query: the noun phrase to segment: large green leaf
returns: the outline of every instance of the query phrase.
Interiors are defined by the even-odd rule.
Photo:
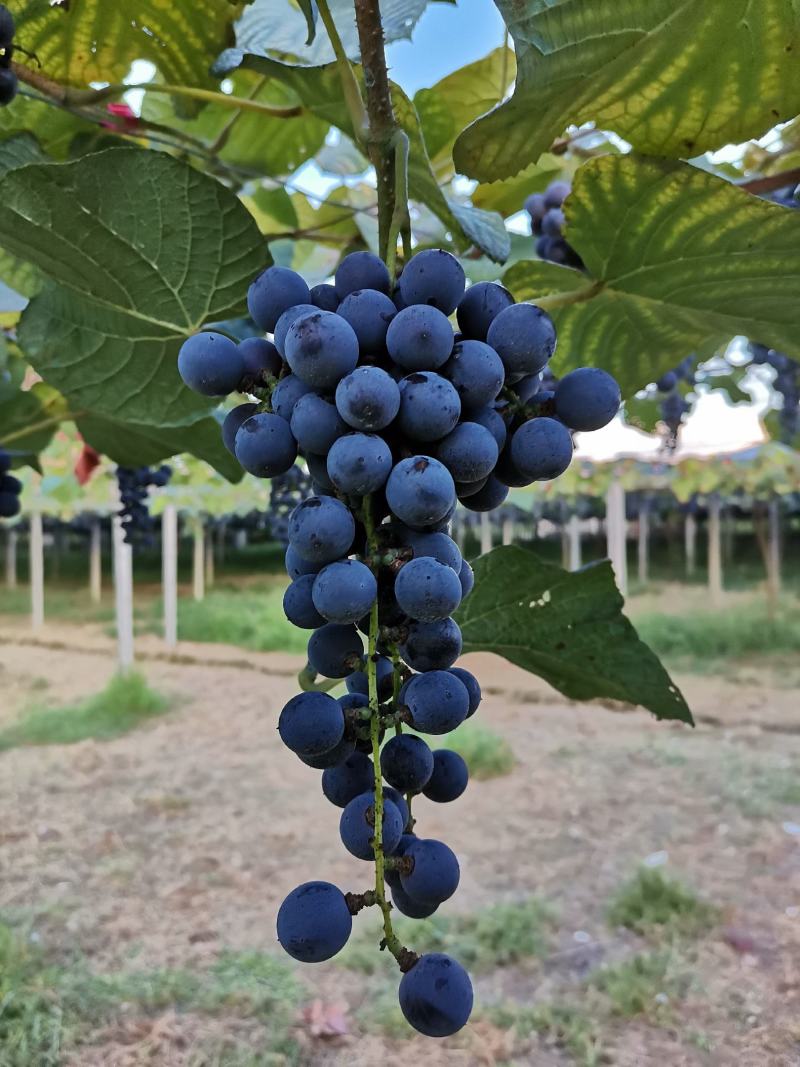
[[[46,159],[37,139],[29,132],[19,131],[0,142],[0,180],[12,169],[35,162],[40,162]],[[41,276],[33,265],[11,254],[6,248],[2,247],[0,251],[0,280],[16,293],[24,297],[30,297],[41,288],[42,281]]]
[[[68,409],[64,400],[56,390],[42,382],[33,385],[30,390],[10,389],[0,391],[0,444],[15,454],[23,454],[31,458],[45,449],[50,442],[60,422],[68,416]]]
[[[693,722],[684,698],[652,651],[638,637],[634,628],[622,611],[624,601],[615,584],[611,566],[606,560],[572,573],[538,559],[533,553],[517,546],[500,547],[479,558],[475,566],[475,588],[455,615],[462,630],[465,652],[490,651],[541,677],[559,691],[574,700],[611,699],[645,707],[659,718]]]
[[[119,147],[68,164],[34,165],[9,172],[4,180],[0,220],[0,243],[14,255],[29,260],[54,282],[34,298],[24,313],[19,335],[22,348],[38,372],[67,396],[73,409],[92,411],[134,422],[170,425],[192,422],[209,408],[210,402],[186,389],[177,372],[177,353],[182,341],[206,323],[234,316],[243,309],[248,284],[266,261],[266,249],[251,216],[230,190],[181,162],[159,152]]]
[[[222,443],[220,422],[213,416],[207,416],[186,427],[174,428],[155,427],[151,425],[127,423],[93,414],[75,418],[77,427],[87,443],[116,463],[126,466],[149,466],[181,453],[189,453],[207,462],[231,482],[239,482],[243,476],[242,468]]]
[[[187,85],[209,82],[209,68],[215,57],[232,38],[231,23],[245,6],[236,0],[206,0],[199,12],[196,0],[75,0],[70,4],[52,4],[50,0],[29,0],[21,9],[15,4],[18,43],[35,54],[49,76],[74,86],[85,86],[91,82],[119,82],[127,75],[134,59],[146,59],[156,65],[166,81]]]
[[[547,152],[539,160],[537,164],[528,166],[513,178],[478,184],[470,198],[476,207],[497,211],[506,218],[523,210],[525,200],[530,194],[543,191],[550,182],[569,173],[568,168],[564,161]]]
[[[508,177],[535,161],[569,125],[593,121],[598,127],[615,131],[645,154],[684,157],[757,135],[800,112],[800,4],[795,0],[607,0],[495,0],[514,38],[519,71],[512,99],[464,131],[455,146],[455,162],[461,172],[483,180]]]
[[[690,352],[715,347],[738,333],[757,338],[791,355],[800,356],[800,213],[763,201],[691,165],[622,156],[596,158],[579,169],[566,207],[566,236],[584,258],[587,274],[539,261],[518,262],[505,273],[503,281],[519,299],[533,299],[552,312],[560,339],[553,367],[559,374],[583,364],[600,365],[618,377],[625,397],[631,395],[675,365]]]

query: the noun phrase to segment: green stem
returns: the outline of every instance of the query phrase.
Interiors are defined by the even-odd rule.
[[[299,106],[280,107],[261,103],[252,99],[195,87],[146,82],[139,84],[119,84],[109,86],[89,94],[73,95],[69,90],[67,100],[79,103],[89,103],[120,95],[132,90],[139,90],[156,93],[164,93],[240,110],[248,110],[276,118],[291,118],[302,114],[303,108]]]
[[[536,304],[544,310],[550,311],[588,301],[604,290],[605,285],[604,281],[596,281],[591,284],[580,289],[548,295],[536,298]]]
[[[409,141],[407,134],[402,130],[397,129],[394,137],[395,197],[392,215],[388,231],[386,255],[386,262],[393,286],[395,280],[398,238],[408,222],[408,175]]]
[[[345,100],[350,115],[355,140],[360,144],[365,144],[369,128],[366,110],[350,59],[346,53],[328,4],[327,0],[318,0],[317,6],[335,55]]]

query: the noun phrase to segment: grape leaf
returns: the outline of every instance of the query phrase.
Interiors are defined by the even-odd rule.
[[[4,178],[0,222],[0,242],[9,252],[34,264],[54,282],[33,298],[20,323],[20,343],[35,369],[69,399],[71,406],[134,422],[173,425],[194,421],[214,403],[187,390],[177,373],[177,353],[182,341],[207,322],[232,317],[243,309],[248,284],[265,263],[267,253],[254,221],[232,192],[189,166],[162,153],[118,147],[62,165],[39,164],[12,171]]]
[[[505,546],[480,557],[475,564],[475,587],[455,615],[463,634],[464,652],[490,651],[539,676],[569,698],[582,701],[605,697],[644,707],[661,719],[676,719],[691,724],[693,719],[684,699],[653,652],[640,639],[622,611],[624,601],[616,587],[610,562],[604,560],[572,573],[538,559],[533,553],[518,546]]]
[[[800,355],[797,310],[800,299],[800,213],[762,200],[688,164],[624,156],[608,156],[590,161],[578,170],[572,192],[565,203],[566,237],[583,257],[587,274],[537,260],[516,263],[505,272],[502,280],[518,299],[533,299],[551,312],[560,335],[553,368],[560,375],[583,364],[600,365],[618,378],[624,396],[630,396],[699,348],[714,348],[738,334],[756,337],[788,354]]]
[[[510,100],[466,129],[455,144],[455,163],[461,172],[484,181],[508,177],[536,160],[569,125],[590,122],[616,132],[644,153],[682,158],[756,136],[800,112],[800,74],[796,58],[800,45],[800,7],[795,0],[704,0],[495,0],[514,40],[518,69],[515,92]]]
[[[14,11],[17,25],[16,41],[36,56],[41,66],[52,79],[74,86],[85,86],[92,82],[120,82],[127,75],[134,60],[144,59],[154,63],[166,81],[185,85],[210,84],[209,67],[220,50],[230,41],[232,21],[244,10],[244,3],[228,0],[206,0],[201,13],[195,0],[77,0],[71,4],[52,5],[51,0],[29,0]]]
[[[53,388],[43,382],[37,382],[28,390],[13,389],[0,393],[0,444],[12,452],[26,454],[26,461],[45,449],[52,439],[61,421],[68,417],[68,409],[63,397]]]

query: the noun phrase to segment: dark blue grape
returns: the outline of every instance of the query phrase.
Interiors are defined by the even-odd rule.
[[[467,498],[478,493],[486,484],[489,476],[487,476],[472,482],[456,482],[456,490],[459,500],[462,501]]]
[[[278,728],[282,741],[291,751],[304,756],[320,755],[334,748],[342,740],[344,733],[344,715],[340,704],[332,697],[324,693],[311,691],[298,694],[285,705],[280,715]]]
[[[294,625],[304,629],[315,629],[325,625],[326,619],[321,616],[314,605],[312,594],[312,590],[316,576],[312,574],[298,576],[285,590],[283,601],[283,607],[286,617]]]
[[[345,559],[328,565],[316,576],[313,586],[313,602],[319,613],[330,622],[344,624],[356,622],[369,611],[377,595],[377,582],[371,570],[364,564],[357,560]]]
[[[275,414],[263,412],[251,416],[243,422],[236,434],[234,449],[237,460],[247,472],[258,477],[269,478],[286,473],[294,463],[297,456],[297,447],[288,422]]]
[[[307,393],[299,398],[293,407],[290,421],[291,429],[299,447],[305,451],[323,455],[327,453],[337,439],[347,432],[348,428],[340,417],[335,405],[314,393]]]
[[[492,323],[487,336],[488,343],[499,355],[505,367],[507,381],[511,382],[542,370],[552,356],[556,346],[556,332],[552,320],[543,310],[533,304],[515,304],[501,312]]]
[[[297,319],[320,310],[312,303],[304,303],[289,308],[279,318],[274,331],[273,338],[276,349],[280,356],[285,358],[285,342],[290,327]]]
[[[397,309],[389,296],[382,292],[371,289],[361,289],[351,293],[341,302],[337,313],[349,323],[358,338],[360,351],[364,356],[381,352],[386,342],[387,331],[392,320],[397,313]]]
[[[273,390],[271,397],[273,411],[288,422],[290,422],[294,407],[300,397],[313,392],[311,387],[293,374],[289,374],[280,380]]]
[[[490,326],[499,313],[516,302],[510,292],[501,285],[491,282],[479,282],[469,287],[457,306],[457,319],[459,327],[465,337],[480,341],[485,341]]]
[[[487,477],[493,470],[497,463],[499,453],[497,443],[490,430],[480,424],[471,422],[462,422],[443,439],[439,442],[436,449],[437,457],[448,469],[456,482],[473,482]]]
[[[14,17],[5,5],[0,5],[0,47],[8,50],[12,44],[16,29]],[[7,52],[5,58],[7,62],[9,57]]]
[[[17,95],[18,87],[18,81],[17,76],[14,70],[3,66],[0,70],[0,106],[6,106],[12,102]]]
[[[206,396],[224,396],[238,389],[245,369],[244,359],[237,345],[224,335],[209,331],[196,334],[182,344],[178,357],[178,370],[185,384],[194,391]]]
[[[499,412],[492,407],[487,407],[469,413],[469,421],[477,423],[488,429],[497,443],[499,451],[503,449],[507,438],[507,430],[505,422]]]
[[[461,401],[453,385],[443,377],[432,372],[416,372],[403,378],[400,384],[400,407],[398,417],[398,424],[403,433],[414,441],[429,442],[441,439],[455,427],[461,413]]]
[[[328,678],[344,678],[351,673],[360,661],[363,651],[363,643],[355,626],[329,623],[313,632],[309,641],[307,651],[309,663],[318,674]]]
[[[295,320],[290,327],[286,336],[285,347],[286,359],[293,373],[313,387],[324,390],[332,390],[342,378],[357,366],[359,352],[358,339],[349,324],[339,315],[317,310]]]
[[[21,502],[19,494],[11,492],[0,491],[0,518],[14,518],[21,512]]]
[[[493,403],[499,394],[504,382],[505,374],[504,364],[496,351],[484,342],[476,340],[465,340],[456,345],[450,359],[442,369],[442,375],[451,381],[460,398],[462,407],[466,411],[480,410]]]
[[[374,788],[374,771],[372,762],[365,753],[355,752],[342,763],[325,770],[322,776],[322,790],[325,797],[337,807],[345,808],[349,802],[359,795],[369,792]]]
[[[336,406],[343,420],[354,429],[369,432],[384,429],[395,419],[400,406],[400,391],[396,382],[383,370],[374,366],[360,366],[340,381],[336,389]]]
[[[348,554],[355,534],[355,524],[352,514],[345,505],[333,497],[317,496],[308,498],[299,504],[289,519],[289,537],[291,545],[300,556],[314,562],[329,563]]]
[[[433,756],[429,747],[422,739],[410,734],[403,734],[389,739],[381,751],[380,764],[383,776],[390,785],[401,792],[414,794],[422,791],[433,773]]]
[[[431,622],[448,618],[458,606],[463,596],[459,577],[452,568],[430,557],[414,558],[401,568],[395,580],[394,592],[398,604],[404,613],[414,619]]]
[[[423,456],[414,456],[400,461],[392,470],[386,485],[386,498],[392,513],[411,528],[425,527],[442,521],[455,504],[455,486],[449,471],[437,460]]]
[[[340,301],[357,290],[372,289],[386,294],[390,293],[390,277],[387,267],[381,259],[371,252],[361,251],[351,253],[344,258],[336,270],[334,281],[336,294]]]
[[[442,366],[450,357],[454,342],[453,330],[446,316],[435,307],[417,304],[403,309],[395,317],[389,327],[386,338],[386,347],[395,363],[408,370],[434,370]]]
[[[374,434],[352,433],[338,439],[329,452],[327,462],[327,472],[335,487],[344,493],[361,496],[375,492],[385,484],[392,469],[392,456],[389,447],[382,438]]]
[[[460,878],[460,869],[456,856],[446,844],[432,839],[418,839],[406,849],[405,857],[413,862],[413,868],[410,873],[401,872],[401,887],[413,899],[426,904],[439,904],[450,898],[456,891]]]
[[[222,424],[222,438],[225,446],[231,454],[235,455],[235,440],[238,430],[245,421],[257,412],[258,407],[257,403],[245,403],[239,405],[228,412]]]
[[[352,928],[352,919],[345,897],[337,887],[328,882],[312,881],[300,885],[287,896],[280,907],[277,918],[277,938],[284,950],[295,959],[307,963],[322,962],[335,956],[348,941]]]
[[[569,182],[557,179],[550,183],[546,188],[543,199],[545,208],[550,209],[560,207],[571,192],[571,186]]]
[[[415,254],[404,267],[399,283],[399,290],[405,305],[423,304],[433,306],[448,316],[453,312],[464,294],[465,284],[465,274],[458,260],[448,252],[440,249],[428,249]]]
[[[540,372],[527,376],[519,381],[512,387],[514,392],[517,396],[521,403],[526,404],[542,390],[542,375]]]
[[[438,905],[430,905],[415,901],[403,890],[398,880],[397,884],[391,886],[391,891],[392,901],[394,905],[400,913],[408,917],[416,919],[422,919],[427,918],[436,912]]]
[[[333,285],[323,283],[313,286],[310,291],[311,299],[311,303],[321,310],[332,312],[336,312],[340,302],[339,298]]]
[[[459,754],[451,750],[445,749],[433,751],[433,771],[422,793],[428,798],[437,803],[445,803],[452,802],[463,794],[468,784],[469,776],[467,764]]]
[[[327,456],[306,451],[305,458],[311,478],[315,495],[324,495],[334,496],[336,492],[336,487],[330,479],[327,472]]]
[[[510,442],[510,455],[512,463],[528,481],[554,479],[564,472],[570,465],[573,453],[573,445],[570,433],[560,421],[546,417],[540,417],[528,421],[516,430]]]
[[[355,753],[355,740],[344,736],[339,743],[332,749],[320,755],[312,756],[304,756],[298,754],[298,758],[306,765],[317,770],[324,770],[333,768],[340,765]]]
[[[289,308],[310,301],[310,290],[301,276],[289,268],[278,266],[272,266],[264,271],[251,285],[248,291],[247,300],[248,309],[251,317],[265,332],[272,333],[281,315]]]
[[[566,221],[564,213],[559,207],[555,207],[548,210],[542,219],[541,229],[543,234],[550,237],[560,237]]]
[[[267,339],[256,337],[251,337],[239,342],[238,349],[244,361],[244,372],[239,387],[240,391],[248,391],[253,387],[265,384],[264,380],[266,375],[277,378],[282,368],[282,360],[274,344]]]
[[[418,961],[402,978],[399,989],[399,1003],[404,1016],[414,1029],[429,1037],[448,1037],[461,1030],[470,1017],[473,1004],[473,991],[469,976],[462,966],[451,957],[440,953],[429,953],[422,956]]]
[[[474,675],[469,671],[463,668],[453,667],[448,671],[460,680],[464,685],[467,690],[469,698],[469,706],[467,717],[471,717],[477,710],[481,702],[482,694],[480,686]],[[469,567],[469,563],[465,566]],[[472,580],[474,583],[474,575]]]
[[[535,228],[539,223],[540,224],[546,210],[545,199],[543,194],[539,193],[535,193],[528,196],[524,202],[524,208],[528,213]],[[536,228],[533,232],[537,232]]]
[[[492,474],[482,489],[462,499],[463,505],[469,510],[480,512],[490,512],[501,505],[508,495],[510,489]]]
[[[404,830],[408,823],[410,816],[409,809],[405,797],[397,790],[388,785],[383,788],[383,795],[385,800],[387,799],[392,802],[400,813]],[[396,852],[396,849],[392,852]]]
[[[420,732],[441,735],[456,729],[468,716],[470,700],[468,692],[462,681],[446,669],[422,668],[426,672],[413,676],[404,690],[404,702],[411,715],[414,728]]]
[[[415,558],[429,556],[454,569],[458,575],[462,565],[462,556],[457,544],[446,533],[422,533],[404,528],[401,533],[402,543],[412,549]]]
[[[559,418],[573,430],[590,431],[599,429],[611,422],[619,410],[621,399],[619,386],[613,377],[601,369],[594,367],[584,367],[571,372],[560,379],[555,389],[555,411]]]
[[[295,579],[304,575],[315,575],[325,564],[321,562],[317,563],[303,559],[290,545],[286,548],[285,559],[285,564],[287,573],[291,579]]]
[[[351,854],[363,860],[374,860],[373,840],[375,823],[374,796],[372,790],[358,795],[346,805],[340,819],[340,835],[343,843]],[[401,814],[395,805],[383,796],[382,841],[383,849],[388,853],[393,852],[400,840],[404,828]]]

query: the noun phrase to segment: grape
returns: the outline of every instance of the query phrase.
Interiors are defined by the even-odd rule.
[[[357,290],[372,289],[386,294],[390,293],[390,278],[388,270],[382,260],[371,252],[362,251],[351,253],[345,257],[337,268],[334,281],[336,294],[340,301]]]
[[[544,195],[540,193],[535,193],[528,196],[524,202],[524,208],[528,213],[533,223],[536,224],[540,222],[546,210]]]
[[[357,796],[346,805],[340,819],[340,835],[343,843],[351,854],[362,860],[374,860],[373,841],[375,824],[374,793],[369,791]],[[389,854],[396,848],[403,833],[403,823],[401,814],[397,807],[383,796],[382,841],[384,851]]]
[[[389,447],[382,438],[374,434],[352,433],[345,436],[336,441],[328,454],[327,467],[328,475],[336,488],[345,493],[361,496],[377,491],[386,483],[392,469],[392,456]]]
[[[328,563],[348,554],[355,534],[355,523],[352,515],[344,504],[332,497],[324,496],[314,496],[303,501],[292,514],[289,521],[289,534],[290,542],[295,551],[305,559],[315,562]]]
[[[391,696],[393,691],[394,669],[391,660],[384,656],[379,656],[376,660],[376,676],[378,697],[380,701],[388,700]],[[347,677],[346,684],[349,693],[361,695],[368,698],[368,677],[363,669],[354,672]]]
[[[446,316],[435,307],[417,304],[402,309],[395,317],[389,326],[386,338],[386,346],[394,362],[408,370],[434,370],[442,366],[449,358],[453,348],[454,340],[453,330]]]
[[[511,382],[541,370],[552,356],[556,346],[556,332],[552,320],[544,311],[532,304],[516,304],[507,308],[496,317],[487,334],[488,344],[497,352],[505,366],[507,381]]]
[[[433,458],[422,456],[414,456],[400,461],[392,470],[386,485],[386,497],[393,514],[403,522],[412,527],[422,527],[437,523],[445,517],[455,503],[455,489],[452,477],[443,464]]]
[[[539,373],[529,375],[521,379],[512,387],[514,392],[523,404],[527,403],[541,392],[548,392],[548,399],[552,398],[552,394],[545,390],[542,390],[542,375],[540,371]]]
[[[521,487],[529,485],[534,479],[520,471],[514,462],[511,453],[511,440],[500,455],[494,474],[496,478],[506,486],[511,487]]]
[[[247,296],[247,305],[251,317],[264,332],[272,333],[280,317],[288,308],[310,301],[310,290],[301,276],[289,268],[278,266],[273,266],[266,269],[250,286]]]
[[[561,233],[566,221],[563,211],[559,208],[551,208],[545,215],[542,220],[542,232],[545,236],[556,237],[560,237]]]
[[[406,801],[402,794],[397,790],[389,786],[383,788],[383,798],[392,802],[400,813],[404,830],[408,823],[410,815],[408,806]],[[394,848],[391,852],[397,852]],[[386,854],[390,854],[388,849]]]
[[[306,452],[305,459],[311,476],[315,495],[323,495],[334,496],[336,492],[336,487],[329,477],[327,471],[327,456]]]
[[[323,389],[333,389],[342,378],[357,366],[359,350],[358,339],[349,324],[338,315],[317,310],[294,321],[286,334],[285,351],[286,359],[293,373],[313,387]]]
[[[489,476],[486,476],[473,482],[456,482],[456,490],[458,498],[461,501],[478,493],[486,484]]]
[[[245,370],[244,359],[237,345],[222,334],[209,331],[196,334],[182,344],[178,358],[178,370],[185,384],[194,391],[206,396],[223,396],[237,390]]]
[[[310,289],[311,303],[321,310],[332,312],[336,312],[340,302],[334,286],[329,284],[317,284]]]
[[[7,49],[11,46],[15,33],[15,20],[5,5],[0,5],[0,47]]]
[[[463,758],[456,752],[446,749],[442,749],[433,751],[433,769],[430,777],[423,790],[423,794],[429,799],[437,803],[445,803],[452,802],[463,794],[468,784],[469,774],[467,765]]]
[[[448,672],[461,680],[467,690],[469,699],[469,708],[467,713],[467,717],[471,717],[477,710],[480,704],[482,698],[482,694],[480,686],[477,680],[471,672],[463,668],[455,667],[451,667]],[[468,568],[470,564],[465,564]]]
[[[265,339],[257,337],[251,337],[239,342],[238,349],[244,364],[244,371],[238,387],[240,391],[246,391],[255,386],[261,386],[265,384],[264,376],[271,376],[275,378],[280,374],[282,367],[282,361],[277,349],[273,343]]]
[[[397,423],[404,434],[415,441],[428,442],[440,439],[450,432],[457,424],[461,411],[461,401],[452,383],[432,372],[416,372],[403,378],[400,384],[400,406]]]
[[[170,467],[163,466],[157,470],[146,467],[133,468],[117,467],[116,472],[121,505],[119,514],[122,520],[125,542],[136,547],[151,544],[155,524],[148,511],[149,487],[166,485],[172,473]],[[0,494],[11,490],[19,495],[20,485],[16,479],[6,476],[0,479]]]
[[[12,102],[16,96],[18,89],[18,80],[14,71],[9,68],[0,68],[0,106],[6,106]]]
[[[259,477],[268,478],[285,473],[294,463],[297,456],[297,447],[288,422],[275,414],[263,412],[253,415],[244,421],[235,436],[235,455],[240,464],[247,472]]]
[[[411,530],[404,530],[402,536],[403,543],[413,550],[414,558],[429,556],[450,567],[458,574],[462,564],[462,556],[457,544],[446,533],[422,533]]]
[[[306,765],[314,769],[323,770],[330,769],[340,765],[355,753],[355,742],[352,738],[343,737],[339,744],[332,749],[320,755],[312,756],[304,756],[298,754],[298,758]]]
[[[439,904],[450,898],[456,891],[460,878],[460,870],[457,858],[450,848],[441,841],[418,839],[406,851],[405,856],[413,861],[413,868],[409,874],[401,872],[401,887],[413,899],[425,904]]]
[[[395,419],[400,407],[400,391],[396,382],[383,370],[374,366],[360,366],[341,380],[336,389],[336,406],[342,418],[349,426],[362,431],[376,431],[385,428]]]
[[[18,494],[0,489],[0,518],[12,518],[19,514],[21,510],[21,502]]]
[[[335,405],[314,393],[306,393],[297,400],[292,410],[290,422],[292,432],[300,448],[306,451],[322,455],[326,454],[337,439],[347,432],[347,427],[340,417]]]
[[[272,392],[271,401],[274,413],[289,422],[291,418],[295,404],[302,396],[312,392],[311,387],[294,375],[290,374],[280,380]]]
[[[307,561],[297,554],[293,547],[289,545],[286,550],[285,557],[285,564],[287,573],[291,579],[295,579],[304,575],[315,574],[321,569],[324,564]]]
[[[319,310],[313,303],[303,303],[287,309],[280,317],[275,327],[273,338],[276,349],[281,357],[285,358],[285,343],[289,329],[296,320]]]
[[[404,701],[412,718],[414,728],[421,732],[439,735],[448,733],[457,728],[468,716],[470,701],[468,691],[460,679],[445,669],[422,668],[425,672],[412,677],[405,690]]]
[[[445,1037],[453,1035],[465,1025],[471,1014],[473,1003],[473,990],[468,974],[460,964],[450,956],[440,953],[427,953],[403,976],[399,989],[399,1001],[403,1014],[412,1027],[422,1034],[432,1037]]]
[[[287,896],[280,907],[277,918],[277,937],[281,945],[288,954],[299,961],[312,963],[325,961],[336,955],[348,941],[352,928],[352,919],[345,897],[337,887],[328,882],[312,881],[300,885]]]
[[[469,287],[457,306],[457,319],[459,327],[465,337],[480,341],[485,341],[490,326],[500,312],[516,302],[510,292],[499,284],[490,282],[479,282]]]
[[[583,367],[571,372],[559,380],[555,390],[555,411],[559,418],[573,430],[584,431],[597,430],[608,424],[618,412],[621,400],[620,390],[614,378],[602,369],[593,367]]]
[[[505,423],[501,415],[493,407],[486,407],[476,411],[470,412],[469,421],[477,423],[488,429],[497,442],[498,450],[502,450],[506,442],[507,436],[507,431]]]
[[[308,643],[307,653],[309,662],[317,673],[328,678],[345,678],[360,661],[363,650],[362,640],[354,626],[328,623],[313,632]]]
[[[431,905],[425,904],[412,900],[399,883],[396,885],[392,885],[391,891],[393,904],[402,914],[415,919],[423,919],[428,917],[436,912],[438,905]]]
[[[399,572],[395,581],[395,595],[400,608],[413,619],[425,621],[445,620],[458,606],[462,598],[461,584],[458,576],[452,568],[429,557],[418,557],[405,564]]]
[[[334,748],[342,740],[344,733],[344,715],[340,704],[332,697],[325,693],[310,691],[298,694],[285,705],[280,715],[278,728],[281,739],[291,751],[304,756],[320,755]]]
[[[358,340],[361,354],[372,354],[380,352],[385,345],[388,327],[398,310],[387,294],[371,289],[360,289],[347,295],[338,307],[338,314],[347,321],[352,328]]]
[[[462,500],[463,505],[470,510],[478,512],[489,512],[500,506],[508,495],[509,488],[492,474],[487,481],[484,487],[477,492],[470,495]]]
[[[377,595],[377,582],[369,568],[359,561],[346,559],[328,565],[316,576],[313,586],[313,603],[319,613],[330,622],[343,624],[354,623],[369,611]]]
[[[429,746],[420,738],[408,734],[392,737],[386,744],[381,752],[380,763],[383,776],[390,785],[403,793],[418,793],[423,790],[433,771],[433,756]]]
[[[451,381],[459,396],[462,408],[466,411],[481,409],[494,403],[504,383],[505,371],[503,362],[497,352],[486,343],[476,340],[465,340],[455,346],[452,356],[442,370],[442,374]]]
[[[228,412],[222,424],[222,433],[223,443],[230,453],[235,455],[235,440],[238,430],[245,421],[257,412],[259,406],[254,403],[245,403],[239,405]]]
[[[318,613],[313,601],[312,590],[316,576],[312,574],[298,576],[285,590],[283,601],[283,607],[286,617],[294,625],[304,629],[315,629],[324,625],[327,620]]]
[[[465,277],[463,269],[457,259],[448,252],[437,249],[428,249],[415,254],[405,266],[399,281],[399,290],[405,305],[423,304],[432,306],[449,316],[455,309],[464,294],[465,284]]]
[[[573,445],[570,433],[560,421],[546,417],[540,417],[524,423],[513,435],[510,445],[510,453],[513,464],[528,481],[541,480],[549,480],[557,477],[565,471],[571,462],[573,451]]]
[[[437,457],[448,469],[456,482],[472,482],[488,477],[496,465],[498,458],[498,445],[490,431],[478,423],[462,422],[437,445]]]
[[[342,763],[325,770],[322,776],[322,790],[326,798],[337,807],[345,808],[349,802],[359,795],[371,791],[374,787],[374,771],[372,762],[365,753],[355,752]]]

